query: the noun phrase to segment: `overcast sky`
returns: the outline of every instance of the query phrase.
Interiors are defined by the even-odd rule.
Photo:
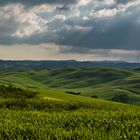
[[[93,61],[104,60],[123,61],[136,62],[140,60],[140,0],[1,0],[0,3],[0,59],[14,59],[53,60],[66,60],[73,59],[82,61],[89,60]]]

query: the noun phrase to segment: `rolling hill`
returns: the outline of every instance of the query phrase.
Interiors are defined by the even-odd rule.
[[[127,69],[113,68],[62,68],[50,69],[36,70],[28,68],[15,68],[17,69],[1,70],[0,73],[0,82],[6,84],[7,82],[7,84],[11,83],[16,85],[37,90],[43,89],[45,93],[46,92],[56,91],[59,92],[66,94],[65,92],[67,91],[72,92],[78,92],[83,96],[94,97],[108,100],[112,100],[114,96],[119,95],[128,95],[129,98],[128,103],[136,104],[140,104],[140,71],[138,70]]]

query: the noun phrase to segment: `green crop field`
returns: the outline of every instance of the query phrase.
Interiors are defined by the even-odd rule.
[[[110,69],[100,68],[86,69],[82,68],[78,69],[69,68],[65,69],[40,70],[26,69],[17,69],[1,71],[0,74],[0,84],[1,82],[0,91],[0,140],[39,140],[93,140],[140,140],[140,134],[139,132],[140,128],[140,85],[140,71],[127,69]],[[118,103],[123,102],[125,103]]]

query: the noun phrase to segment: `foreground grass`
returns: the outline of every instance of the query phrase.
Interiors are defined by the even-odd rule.
[[[0,140],[11,140],[15,139],[18,140],[22,140],[29,139],[34,140],[38,139],[43,140],[62,140],[66,139],[77,140],[111,140],[140,140],[140,134],[139,132],[140,128],[140,106],[134,106],[109,102],[110,101],[94,100],[94,99],[90,102],[68,101],[59,100],[52,98],[38,99],[40,98],[32,99],[26,99],[23,104],[20,100],[10,99],[4,99],[0,98]]]
[[[89,139],[102,140],[116,140],[120,139],[125,140],[138,140],[140,139],[140,135],[139,131],[140,127],[140,113],[136,111],[128,111],[124,112],[116,111],[109,111],[92,109],[83,109],[75,111],[66,111],[49,113],[45,112],[31,111],[17,111],[9,110],[3,109],[5,110],[0,110],[0,139],[6,140],[16,139],[20,140],[25,139],[39,139],[46,140],[51,139],[49,140],[60,139],[72,139],[77,140],[77,139],[81,140],[81,139],[85,140]]]

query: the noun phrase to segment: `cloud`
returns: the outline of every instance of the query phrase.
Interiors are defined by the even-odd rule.
[[[77,59],[91,60],[95,58],[98,59],[110,59],[117,60],[115,59],[131,60],[127,57],[128,53],[126,50],[130,52],[134,50],[140,50],[139,44],[140,44],[139,34],[140,32],[140,10],[139,8],[140,4],[140,0],[47,0],[49,1],[41,0],[30,0],[26,1],[20,0],[7,0],[3,1],[0,1],[0,43],[2,47],[0,49],[0,53],[5,48],[13,53],[17,52],[18,54],[22,54],[22,52],[29,52],[22,58],[29,58],[31,50],[37,55],[32,56],[33,59],[38,58],[40,54],[40,59],[47,59],[46,54],[46,49],[40,49],[40,45],[51,43],[61,47],[53,47],[53,45],[49,45],[52,49],[47,49],[50,53],[53,49],[53,53],[48,54],[50,59],[60,58],[65,59],[66,56]],[[131,55],[132,60],[136,59],[135,54]],[[10,55],[12,59],[19,58],[20,60],[20,56],[15,57]],[[4,50],[2,57],[7,56]],[[125,50],[124,53],[118,51],[120,50]],[[54,52],[56,48],[57,53]],[[115,54],[114,51],[118,53],[119,54]],[[117,57],[113,57],[114,54]],[[62,47],[63,46],[68,46],[66,47]],[[82,58],[79,56],[82,55]],[[19,50],[17,49],[19,46]],[[19,51],[18,53],[16,49]]]
[[[39,33],[47,31],[47,26],[45,21],[41,18],[33,11],[26,11],[23,6],[24,5],[18,4],[15,5],[11,4],[0,8],[1,11],[0,16],[0,33],[8,36],[15,37],[19,37],[29,36],[35,33]],[[40,6],[39,9],[40,11]]]

